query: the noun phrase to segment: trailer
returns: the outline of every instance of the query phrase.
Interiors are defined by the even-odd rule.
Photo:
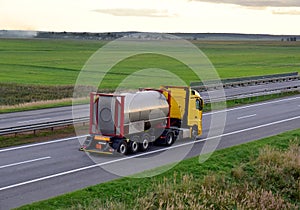
[[[178,139],[193,139],[202,134],[202,112],[204,103],[199,93],[189,87],[167,86],[163,86],[159,89],[141,89],[135,93],[107,94],[92,92],[90,95],[90,116],[89,135],[81,146],[80,150],[92,153],[101,153],[110,154],[119,153],[125,155],[129,153],[134,153],[146,151],[154,143],[162,145],[170,146]]]

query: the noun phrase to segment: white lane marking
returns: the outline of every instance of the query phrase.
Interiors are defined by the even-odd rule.
[[[254,104],[249,105],[245,106],[238,107],[227,109],[216,111],[205,113],[202,115],[207,115],[219,113],[232,111],[237,110],[249,108],[254,107],[266,105],[276,103],[288,101],[300,99],[300,97],[294,97],[292,98],[282,99],[274,101],[265,102]]]
[[[238,117],[237,119],[239,120],[253,117],[257,115],[258,114],[251,114],[253,115],[249,115]]]
[[[28,123],[42,121],[52,119],[50,118],[41,118],[37,119],[24,121],[22,121],[16,122],[19,124]]]
[[[49,159],[52,157],[48,156],[46,157],[44,157],[30,160],[19,162],[6,165],[0,166],[0,169],[10,167],[19,165],[29,163],[35,162],[47,159]]]
[[[75,139],[87,137],[89,135],[81,135],[83,136],[79,136],[67,138],[55,140],[44,142],[33,144],[26,145],[15,147],[8,148],[0,150],[0,153],[3,152],[11,151],[15,150],[28,148],[38,146],[50,144],[55,143],[66,141],[72,140]]]
[[[0,150],[0,154],[2,152],[10,151],[14,150],[27,148],[44,145],[48,144],[57,143],[61,142],[75,139],[83,137],[87,137],[89,135],[84,135],[82,136],[74,137],[63,139],[55,140],[41,143],[33,144],[26,145],[17,147],[9,148]],[[293,100],[300,99],[300,97],[293,97],[295,98],[290,98],[279,100],[268,102],[257,104],[255,104],[247,106],[239,107],[228,109],[212,112],[202,114],[205,115],[209,115],[222,112],[226,112],[235,110],[248,108],[251,107],[259,106],[269,104],[276,103],[284,101],[288,101]]]
[[[236,134],[244,132],[261,128],[286,122],[298,119],[300,119],[300,115],[296,117],[290,118],[265,124],[253,127],[235,131],[207,138],[181,144],[170,147],[158,149],[158,150],[148,152],[135,155],[114,160],[88,166],[71,170],[51,175],[31,180],[11,185],[0,188],[0,192],[1,191],[21,186],[41,181],[53,178],[78,172],[85,170],[90,169],[101,166],[111,164],[122,161],[132,159],[138,157],[144,156],[155,153],[168,150],[193,144],[213,139],[222,137]]]

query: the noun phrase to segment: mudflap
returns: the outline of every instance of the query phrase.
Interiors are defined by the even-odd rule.
[[[91,153],[106,154],[113,154],[117,151],[111,146],[109,141],[99,140],[94,139],[94,137],[92,136],[88,136],[82,145],[79,150],[82,151]]]

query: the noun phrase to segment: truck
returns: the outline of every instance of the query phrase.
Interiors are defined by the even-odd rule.
[[[194,139],[202,134],[202,112],[204,104],[203,100],[198,92],[190,87],[174,86],[162,86],[158,89],[145,88],[133,93],[107,94],[94,92],[90,93],[90,113],[89,134],[81,145],[80,150],[92,153],[99,153],[110,154],[119,153],[123,155],[130,153],[145,152],[150,146],[154,144],[170,146],[178,139]]]

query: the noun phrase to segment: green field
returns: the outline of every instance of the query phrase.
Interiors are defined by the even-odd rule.
[[[283,42],[267,42],[261,41],[257,42],[251,41],[240,42],[236,41],[237,42],[219,42],[195,43],[200,49],[204,51],[214,65],[221,78],[225,78],[242,77],[256,75],[264,75],[289,72],[300,72],[300,42],[291,43]]]
[[[300,203],[299,191],[300,183],[299,149],[300,141],[300,129],[275,136],[221,150],[214,152],[206,162],[199,164],[199,156],[182,161],[172,169],[162,174],[149,178],[124,178],[90,187],[54,198],[18,208],[22,209],[141,209],[237,209],[299,209]],[[160,168],[152,170],[159,170]]]
[[[103,45],[103,42],[83,41],[61,40],[16,39],[0,39],[0,82],[3,83],[35,84],[47,85],[51,85],[74,84],[78,73],[87,59],[100,47]]]
[[[50,85],[71,85],[75,83],[78,73],[91,55],[98,49],[106,43],[102,41],[59,40],[30,39],[26,40],[20,39],[0,39],[0,83],[7,83],[31,84]],[[300,62],[300,42],[295,42],[291,43],[285,42],[257,42],[251,41],[247,42],[235,41],[222,42],[218,41],[204,42],[196,41],[192,42],[205,53],[214,65],[221,78],[227,78],[290,72],[296,71],[300,72],[299,68]],[[116,68],[116,73],[120,75],[125,72],[126,75],[130,68],[168,67],[180,71],[183,67],[177,63],[172,62],[168,59],[163,58],[159,59],[156,55],[151,56],[137,56],[130,59],[128,63],[124,62]]]
[[[103,41],[38,39],[0,39],[0,106],[9,106],[39,101],[60,99],[73,97],[73,87],[77,79],[78,74],[92,54],[107,43]],[[300,72],[300,42],[295,42],[237,41],[194,41],[193,44],[203,51],[210,60],[214,66],[221,78],[230,78],[281,73],[294,72]],[[175,85],[167,82],[169,77],[172,81],[172,76],[163,75],[159,72],[152,77],[147,74],[145,78],[143,74],[132,76],[132,72],[143,69],[156,68],[164,69],[173,73],[180,77],[186,84],[199,79],[189,69],[189,68],[178,61],[169,57],[153,54],[142,54],[130,57],[116,64],[105,77],[100,87],[102,89],[110,90],[116,87],[124,78],[130,78],[131,80],[123,82],[127,89],[134,82],[134,88],[141,87],[151,86],[154,82],[158,85]],[[96,77],[98,73],[91,72],[90,78]],[[87,81],[84,85],[91,85]]]

